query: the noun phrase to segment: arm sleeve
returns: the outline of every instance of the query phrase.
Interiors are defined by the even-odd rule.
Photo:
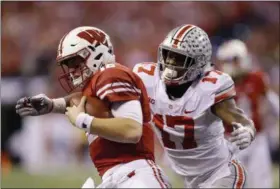
[[[271,90],[267,90],[266,93],[266,98],[269,105],[274,115],[279,117],[279,98],[278,94],[277,94],[273,91],[270,89]]]
[[[119,117],[128,118],[132,119],[136,121],[142,125],[143,123],[143,118],[141,105],[139,101],[137,100],[130,100],[132,101],[120,102],[115,102],[112,104],[111,111],[114,117]]]
[[[218,103],[227,99],[234,97],[236,94],[236,93],[233,80],[232,79],[228,74],[223,73],[218,80],[218,85],[219,85],[215,93],[215,103]]]
[[[137,86],[136,81],[133,79],[132,72],[130,73],[124,70],[112,68],[104,71],[103,72],[99,77],[96,83],[96,96],[102,100],[105,100],[110,102],[110,103],[122,101],[138,100],[140,99],[141,91]]]
[[[260,71],[255,73],[255,77],[260,93],[263,94],[267,101],[272,111],[272,112],[275,116],[279,116],[279,95],[270,89],[269,86],[270,83],[268,75],[265,73]]]
[[[268,92],[269,84],[269,79],[268,75],[263,72],[259,71],[260,72],[256,72],[254,76],[255,76],[255,79],[258,85],[259,91],[264,95],[266,95],[267,90]]]

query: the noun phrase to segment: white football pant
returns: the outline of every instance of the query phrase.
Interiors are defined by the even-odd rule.
[[[116,166],[110,169],[104,174],[102,178],[102,183],[96,188],[172,188],[167,178],[163,172],[153,161],[149,160],[136,160],[131,162],[119,165]]]
[[[248,180],[251,188],[272,188],[272,161],[270,156],[268,140],[267,139],[265,133],[258,133],[255,139],[248,148],[242,150],[237,154],[238,158],[242,163],[246,169],[248,173]]]

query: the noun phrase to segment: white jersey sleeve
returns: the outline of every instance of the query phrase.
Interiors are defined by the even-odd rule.
[[[213,74],[221,74],[217,79],[218,86],[215,92],[215,103],[217,103],[230,98],[234,97],[236,94],[236,93],[233,80],[232,79],[228,74],[224,73],[217,72]]]
[[[143,123],[143,117],[141,105],[139,100],[132,100],[130,101],[118,102],[114,102],[112,105],[111,111],[114,117],[121,117],[128,118],[132,119],[136,121],[142,125]]]
[[[154,78],[157,72],[156,70],[157,68],[156,63],[150,62],[146,62],[148,63],[139,63],[134,66],[133,71],[135,73],[142,79],[145,85],[149,84],[148,83],[152,84],[153,82],[151,83],[152,80],[154,80]]]
[[[207,73],[205,75],[200,81],[198,85],[202,92],[202,96],[206,97],[210,95],[210,101],[206,99],[209,105],[213,105],[220,102],[230,98],[233,98],[236,94],[234,83],[232,79],[228,74],[215,70]]]
[[[135,73],[141,78],[144,84],[149,95],[150,96],[152,92],[153,91],[155,86],[158,79],[157,74],[158,73],[157,71],[158,67],[156,66],[157,64],[152,62],[149,62],[145,63],[139,63],[134,66],[133,71]]]

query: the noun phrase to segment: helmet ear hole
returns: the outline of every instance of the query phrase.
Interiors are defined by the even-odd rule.
[[[96,48],[101,45],[100,42],[97,42],[95,46],[95,48]]]
[[[95,51],[95,47],[91,46],[88,46],[88,48],[89,48],[93,51]]]
[[[95,58],[95,60],[99,60],[103,54],[104,53],[102,53],[98,54]]]
[[[98,66],[95,64],[93,64],[93,67],[96,68]]]

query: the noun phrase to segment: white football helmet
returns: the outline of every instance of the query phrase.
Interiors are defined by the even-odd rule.
[[[250,56],[248,52],[248,50],[245,43],[240,40],[236,39],[232,39],[223,43],[222,45],[218,47],[217,52],[217,60],[218,60],[223,63],[222,64],[222,71],[223,71],[234,77],[240,74],[248,71],[252,69],[252,66]],[[235,62],[238,61],[238,65],[234,65],[234,61]]]
[[[93,27],[83,26],[74,29],[68,33],[64,35],[60,41],[58,48],[57,55],[57,63],[61,66],[64,73],[59,79],[62,86],[67,92],[71,92],[73,90],[78,87],[83,87],[94,73],[96,73],[102,67],[107,64],[111,63],[115,63],[115,56],[113,51],[113,47],[109,36],[103,31],[97,28]]]
[[[206,69],[210,67],[211,64],[212,46],[207,34],[200,28],[194,25],[183,25],[176,28],[169,32],[164,41],[160,44],[158,52],[158,63],[159,63],[161,79],[164,81],[166,85],[178,85],[195,80],[204,73]],[[171,63],[167,60],[169,56],[175,56],[176,60]]]

